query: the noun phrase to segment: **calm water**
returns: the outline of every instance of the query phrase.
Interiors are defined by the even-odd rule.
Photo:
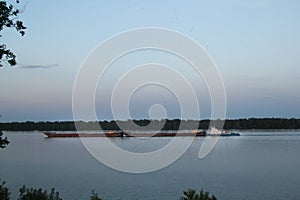
[[[85,149],[79,138],[62,138],[48,139],[38,132],[5,132],[11,143],[6,149],[0,150],[0,177],[7,181],[7,186],[11,189],[13,200],[18,194],[18,190],[24,183],[28,186],[48,188],[54,187],[61,193],[61,197],[65,200],[80,200],[89,199],[89,193],[93,188],[103,199],[119,199],[128,200],[143,199],[147,200],[154,199],[178,199],[185,188],[204,189],[214,194],[221,200],[245,200],[262,199],[266,200],[293,199],[299,199],[300,193],[300,131],[266,132],[241,132],[241,137],[221,138],[212,152],[203,160],[198,159],[198,154],[203,138],[197,138],[189,150],[177,161],[168,167],[155,172],[144,174],[129,174],[116,171],[105,166],[93,158]],[[157,148],[168,142],[167,138],[129,138],[125,139],[115,139],[116,143],[124,148],[139,152],[143,152],[147,149]]]

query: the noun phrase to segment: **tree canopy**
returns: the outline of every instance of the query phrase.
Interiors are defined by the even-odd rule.
[[[90,200],[101,200],[101,199],[98,195],[93,189],[90,196]]]
[[[197,194],[196,190],[192,189],[187,189],[189,190],[183,191],[183,196],[179,199],[182,200],[217,200],[217,199],[214,195],[210,196],[209,192],[206,192],[202,190],[198,193]]]
[[[7,138],[7,137],[2,138],[4,137],[2,137],[3,134],[0,129],[0,148],[5,148],[9,143],[8,139]]]
[[[7,28],[10,28],[15,29],[22,37],[25,33],[26,28],[21,20],[18,20],[20,12],[20,10],[15,8],[15,7],[17,7],[12,4],[6,2],[8,1],[1,0],[0,3],[0,37],[2,37],[2,31]],[[0,67],[2,67],[3,63],[7,63],[11,66],[13,66],[17,64],[15,55],[11,50],[7,48],[6,44],[0,44]],[[20,0],[16,0],[16,4],[18,4]]]
[[[26,188],[26,187],[24,184],[23,187],[19,189],[20,194],[18,200],[62,200],[59,196],[59,192],[56,192],[54,188],[53,187],[49,193],[45,190],[40,189],[42,188],[37,189],[33,188]]]
[[[228,130],[237,129],[241,130],[254,129],[300,129],[300,119],[296,119],[292,118],[291,119],[279,118],[250,118],[246,119],[231,119],[225,120],[224,129]],[[6,131],[76,131],[75,121],[36,122],[30,121],[25,122],[4,122],[0,123],[1,130]],[[78,121],[76,122],[85,130],[95,130],[94,128],[97,124],[100,125],[103,130],[120,130],[120,123],[123,127],[134,128],[129,125],[134,123],[142,127],[146,126],[150,123],[153,123],[152,127],[155,127],[156,123],[158,125],[156,127],[160,127],[161,122],[157,120],[140,119],[142,120],[113,121],[88,122]],[[182,130],[184,128],[188,130],[191,126],[191,124],[199,123],[198,129],[207,129],[210,123],[214,124],[214,120],[203,120],[197,121],[189,120],[171,119],[167,119],[162,129],[163,130],[178,130],[181,125]]]
[[[11,28],[16,30],[21,36],[24,36],[26,28],[21,20],[18,20],[19,14],[21,13],[19,9],[16,9],[14,5],[3,0],[0,0],[0,38],[2,38],[2,31],[7,28]],[[15,55],[11,50],[7,48],[6,44],[3,44],[1,41],[0,46],[0,67],[2,67],[4,63],[6,63],[11,66],[13,66],[17,64]],[[0,129],[0,148],[3,148],[10,143],[9,142],[6,138],[2,138],[2,133]],[[18,4],[20,0],[16,0],[16,4]]]
[[[9,200],[10,198],[10,193],[8,189],[5,185],[6,182],[5,181],[3,182],[2,183],[0,179],[0,199],[3,200]]]

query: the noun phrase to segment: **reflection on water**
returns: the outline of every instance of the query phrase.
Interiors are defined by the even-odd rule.
[[[38,132],[9,132],[5,133],[11,142],[7,148],[0,151],[1,164],[0,171],[0,176],[7,181],[7,185],[13,191],[12,199],[15,199],[22,184],[29,186],[47,188],[56,187],[64,200],[80,200],[87,199],[92,188],[105,199],[126,199],[130,200],[139,199],[178,199],[184,189],[189,188],[204,189],[214,194],[222,200],[283,199],[297,199],[300,194],[298,187],[300,183],[300,176],[298,170],[300,166],[300,131],[271,131],[265,132],[259,131],[243,131],[240,137],[227,137],[221,138],[215,148],[205,159],[199,160],[198,154],[203,138],[197,138],[189,150],[178,160],[168,167],[155,172],[144,174],[129,174],[116,171],[105,166],[97,161],[86,151],[79,138],[58,138],[48,139]],[[114,143],[127,150],[137,152],[146,152],[158,149],[169,142],[170,138],[113,138]]]

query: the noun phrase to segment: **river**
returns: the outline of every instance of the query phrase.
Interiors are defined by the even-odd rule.
[[[300,193],[299,187],[300,183],[300,131],[257,131],[242,131],[240,137],[221,137],[213,150],[206,158],[200,160],[198,156],[199,150],[204,138],[196,138],[192,145],[181,158],[169,166],[160,170],[144,174],[131,174],[117,171],[106,166],[95,159],[87,151],[79,138],[56,138],[48,139],[40,132],[4,132],[11,142],[7,148],[0,150],[0,177],[5,180],[12,193],[12,199],[16,199],[18,195],[18,189],[24,184],[30,187],[41,187],[45,189],[56,188],[63,200],[88,200],[91,190],[95,190],[102,199],[123,200],[138,200],[142,199],[149,200],[158,199],[163,200],[178,199],[186,188],[203,189],[217,196],[218,200],[245,200],[262,199],[266,200],[293,199],[299,199]],[[168,138],[117,138],[113,141],[123,148],[139,152],[149,151],[153,148],[158,148],[169,142]]]

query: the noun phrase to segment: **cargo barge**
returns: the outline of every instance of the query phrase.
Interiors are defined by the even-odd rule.
[[[149,133],[122,131],[112,131],[100,133],[64,133],[48,132],[44,132],[45,135],[49,138],[68,138],[89,137],[176,137],[174,136],[180,137],[184,137],[188,136],[193,137],[217,136],[240,136],[240,134],[238,133],[230,132],[222,130],[222,131],[219,130],[215,128],[212,128],[206,131],[205,130],[201,131],[195,130],[183,132],[165,132],[153,133],[149,132]]]
[[[69,138],[88,137],[171,137],[180,136],[178,137],[191,136],[202,137],[206,136],[206,131],[192,131],[183,133],[167,132],[153,133],[155,134],[149,133],[140,133],[132,132],[132,133],[120,131],[108,131],[110,132],[100,133],[64,133],[48,132],[44,132],[45,135],[49,138]]]

